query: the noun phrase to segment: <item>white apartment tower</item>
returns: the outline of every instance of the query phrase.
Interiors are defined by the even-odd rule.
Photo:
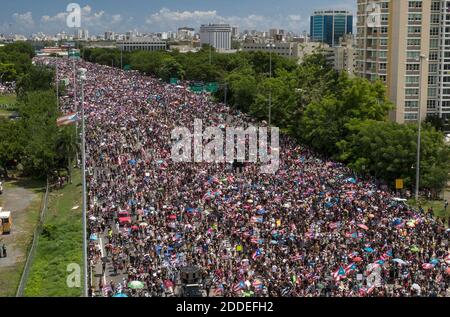
[[[206,44],[210,45],[219,51],[231,50],[231,37],[232,29],[230,25],[226,24],[209,24],[207,25],[202,25],[200,28],[200,39],[201,45]]]
[[[419,104],[423,120],[428,115],[435,115],[445,118],[450,118],[450,0],[358,0],[357,44],[356,71],[358,75],[371,80],[382,80],[386,85],[389,98],[396,105],[396,109],[389,114],[392,120],[400,123],[417,121]],[[427,58],[420,67],[421,54]]]

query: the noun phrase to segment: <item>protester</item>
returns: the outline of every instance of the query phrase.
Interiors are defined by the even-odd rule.
[[[280,137],[280,168],[275,174],[260,174],[259,164],[246,163],[242,173],[236,173],[229,163],[176,163],[171,160],[171,130],[178,126],[191,128],[195,119],[202,119],[204,126],[238,126],[259,125],[253,119],[236,110],[210,100],[207,94],[193,94],[186,89],[187,85],[174,86],[138,73],[79,61],[77,66],[87,68],[87,79],[84,84],[89,202],[89,236],[94,235],[89,249],[90,263],[93,267],[101,261],[101,251],[96,246],[95,237],[104,237],[105,252],[116,275],[124,274],[124,280],[115,284],[98,282],[104,296],[125,293],[129,296],[161,296],[177,287],[179,269],[187,264],[201,267],[211,296],[394,296],[448,296],[450,289],[450,257],[448,247],[449,230],[431,214],[418,211],[394,200],[393,194],[383,184],[372,179],[359,177],[344,165],[323,157],[288,137]],[[61,76],[73,79],[72,62],[65,59],[49,59],[51,63],[58,63]],[[75,112],[72,82],[68,88],[69,96],[62,99],[61,108],[64,113]],[[141,281],[145,289],[129,289],[130,281]]]

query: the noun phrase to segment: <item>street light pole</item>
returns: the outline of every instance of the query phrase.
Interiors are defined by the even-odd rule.
[[[88,295],[88,270],[87,245],[87,228],[86,219],[87,209],[86,168],[86,157],[85,134],[85,125],[84,102],[84,81],[86,78],[85,73],[86,69],[81,68],[77,71],[79,71],[81,86],[81,105],[82,127],[82,199],[83,235],[83,250],[84,272],[84,296],[87,297]]]
[[[58,71],[58,66],[56,62],[55,67],[56,72],[55,70],[56,82],[56,94],[57,98],[56,99],[56,103],[58,111],[59,111],[59,88]]]
[[[269,127],[271,124],[271,116],[272,98],[272,90],[271,83],[269,83],[270,87],[269,88],[269,105],[268,122]],[[268,44],[269,50],[269,72],[270,80],[272,77],[272,49],[274,46],[274,44]]]
[[[418,107],[418,131],[417,148],[416,169],[416,174],[415,195],[415,199],[417,203],[419,199],[420,174],[420,161],[421,139],[421,103],[422,89],[421,82],[419,82]],[[423,66],[423,61],[427,59],[426,55],[422,54],[420,56],[420,80],[422,80]]]

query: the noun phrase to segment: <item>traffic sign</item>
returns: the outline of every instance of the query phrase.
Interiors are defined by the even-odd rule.
[[[396,179],[395,183],[396,189],[403,189],[404,186],[403,179]]]
[[[206,91],[211,93],[215,93],[219,90],[218,89],[219,86],[217,82],[209,82],[211,83],[207,83],[206,87]]]
[[[204,87],[203,83],[202,83],[196,82],[198,83],[192,83],[194,84],[190,85],[190,89],[192,92],[199,93],[203,92],[204,88]]]

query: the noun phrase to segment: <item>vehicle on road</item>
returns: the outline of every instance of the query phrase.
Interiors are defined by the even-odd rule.
[[[3,210],[0,206],[0,234],[9,233],[11,232],[12,222],[11,212],[9,211],[3,211]]]

